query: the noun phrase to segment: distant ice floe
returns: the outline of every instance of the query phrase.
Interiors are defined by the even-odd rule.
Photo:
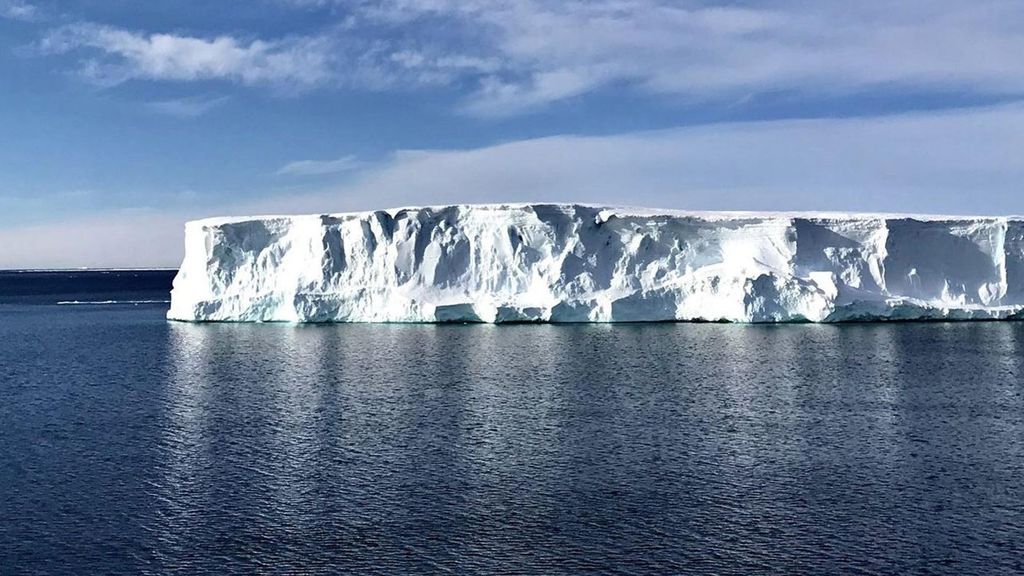
[[[66,300],[68,301],[58,301],[56,305],[128,305],[153,304],[170,303],[170,300],[117,300],[89,301]]]
[[[929,319],[1024,319],[1024,219],[1003,217],[963,217],[822,213],[691,212],[549,204],[471,205],[397,209],[348,214],[207,219],[186,224],[186,255],[174,283],[168,319],[192,321],[373,322],[617,322],[642,321],[817,322]]]

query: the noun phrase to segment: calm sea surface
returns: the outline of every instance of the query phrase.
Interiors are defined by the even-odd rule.
[[[1024,323],[941,323],[765,326],[673,324],[472,326],[394,325],[244,325],[167,323],[164,318],[171,273],[0,274],[0,574],[249,574],[253,573],[660,574],[688,573],[1009,574],[1024,572]]]

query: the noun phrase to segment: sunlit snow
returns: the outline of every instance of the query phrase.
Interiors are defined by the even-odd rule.
[[[535,204],[531,205],[478,205],[398,209],[348,214],[207,219],[186,224],[186,255],[174,284],[169,319],[193,321],[394,322],[602,322],[647,321],[822,322],[881,319],[980,319],[1021,317],[1024,306],[1024,219],[820,213],[716,213]]]

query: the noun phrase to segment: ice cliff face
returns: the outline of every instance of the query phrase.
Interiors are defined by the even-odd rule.
[[[1003,218],[899,217],[876,215],[697,213],[540,204],[415,208],[349,214],[200,220],[186,224],[186,255],[174,283],[169,319],[193,321],[403,322],[516,322],[723,321],[758,322],[917,319],[1024,318],[1024,219]]]

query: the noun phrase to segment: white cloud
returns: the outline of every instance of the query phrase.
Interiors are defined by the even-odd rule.
[[[333,160],[322,161],[318,160],[303,160],[290,162],[278,170],[275,174],[282,175],[288,175],[303,176],[332,174],[351,171],[364,166],[355,156],[349,155]]]
[[[158,113],[179,118],[193,118],[201,116],[227,102],[231,98],[227,96],[217,96],[202,95],[150,102],[145,105],[150,109]]]
[[[297,88],[315,86],[330,77],[330,41],[324,38],[312,37],[297,37],[273,41],[243,40],[228,36],[204,38],[163,33],[147,34],[92,24],[77,24],[54,29],[42,40],[41,47],[45,53],[64,53],[79,50],[91,50],[94,56],[85,62],[82,72],[93,80],[112,84],[135,78],[177,81],[224,79],[248,85],[265,84],[287,85]]]
[[[734,98],[738,94],[790,91],[803,94],[844,93],[890,87],[927,91],[968,91],[986,94],[1021,94],[1024,88],[1024,4],[1016,0],[907,0],[897,3],[850,2],[846,0],[769,0],[757,3],[643,0],[395,0],[356,4],[351,32],[387,30],[387,48],[405,69],[419,68],[426,77],[439,72],[437,63],[445,58],[473,59],[485,65],[447,71],[446,78],[458,73],[477,87],[464,106],[471,114],[492,115],[517,113],[612,86],[627,86],[640,92],[694,99]],[[323,7],[329,1],[290,0],[292,4]],[[433,58],[407,58],[408,53],[430,53]]]
[[[669,208],[755,210],[852,210],[856,211],[1024,213],[1020,187],[1024,171],[1015,151],[1024,149],[1024,104],[1006,107],[869,118],[778,121],[725,124],[608,136],[559,136],[513,142],[474,150],[405,152],[397,154],[392,162],[370,172],[343,191],[361,209],[404,204],[509,201],[562,201],[644,205]]]
[[[476,115],[505,115],[528,111],[610,87],[691,101],[733,99],[746,95],[783,92],[814,96],[894,89],[931,93],[960,92],[989,95],[1024,95],[1024,3],[1017,0],[907,0],[881,3],[840,0],[767,0],[757,3],[645,0],[389,0],[378,2],[341,0],[279,0],[297,8],[323,11],[324,27],[274,41],[231,36],[201,37],[168,33],[147,33],[91,24],[78,24],[53,30],[42,44],[50,52],[80,52],[86,57],[81,72],[101,83],[116,83],[132,78],[181,81],[220,79],[248,85],[272,85],[296,89],[326,86],[378,90],[396,90],[445,85],[457,87],[465,96],[461,109]]]
[[[189,211],[116,213],[29,227],[0,229],[0,267],[153,266],[175,265],[181,254],[181,225],[184,219],[227,214],[303,213],[374,209],[394,206],[475,202],[562,201],[704,210],[817,210],[1004,214],[1024,214],[1024,166],[1018,156],[1024,148],[1024,105],[876,118],[755,122],[603,136],[560,136],[514,142],[470,150],[398,151],[390,161],[364,170],[343,187],[315,193],[279,196],[235,205],[204,205],[200,196]]]
[[[35,5],[19,0],[0,0],[0,18],[32,22],[39,18],[39,10]]]

